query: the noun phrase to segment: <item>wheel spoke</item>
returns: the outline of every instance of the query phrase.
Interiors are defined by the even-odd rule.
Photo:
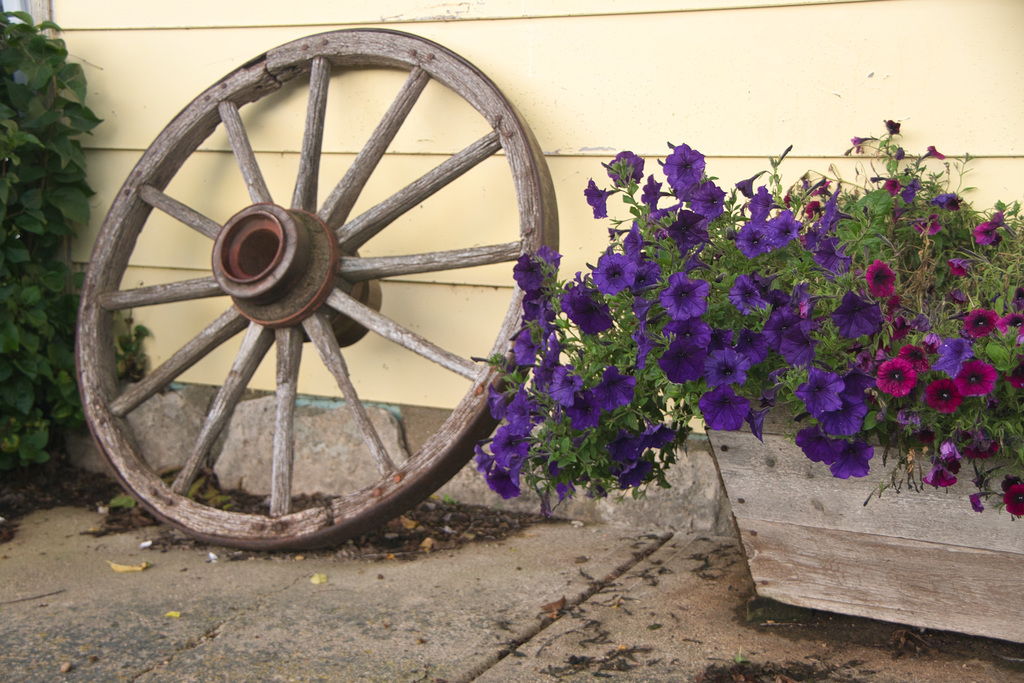
[[[365,258],[357,257],[342,257],[340,263],[340,273],[347,281],[352,282],[419,273],[437,272],[512,261],[518,258],[522,252],[522,245],[519,241],[510,243],[443,251],[398,256]]]
[[[232,102],[224,101],[218,107],[221,119],[225,126],[229,141],[246,184],[251,198],[254,203],[274,203],[258,165],[239,112],[238,106]]]
[[[326,57],[318,56],[313,59],[310,77],[310,90],[306,113],[305,130],[297,178],[292,200],[292,208],[312,213],[316,211],[319,172],[330,71],[330,63]]]
[[[329,321],[322,311],[317,313],[303,321],[303,328],[313,343],[325,365],[335,378],[347,403],[351,408],[373,458],[382,477],[386,477],[396,472],[396,468],[361,402],[351,381],[347,366],[343,358]]]
[[[279,517],[290,513],[293,465],[294,461],[294,420],[299,370],[303,340],[303,333],[297,326],[276,329],[277,366],[276,391],[276,412],[272,462],[270,517]]]
[[[99,296],[100,305],[107,310],[120,310],[143,306],[163,304],[219,296],[224,294],[213,277],[209,276],[171,283],[103,293]]]
[[[372,330],[383,337],[470,380],[474,380],[479,374],[481,367],[466,359],[436,345],[419,335],[401,326],[392,320],[360,302],[351,296],[336,288],[329,295],[326,302],[328,306],[342,313],[366,328]]]
[[[127,388],[110,406],[111,412],[117,416],[125,416],[140,405],[213,350],[245,328],[248,321],[236,308],[232,307],[177,351],[162,364],[141,380]]]
[[[171,487],[174,492],[182,495],[186,493],[203,464],[213,465],[210,450],[217,438],[229,421],[233,411],[253,374],[274,341],[274,331],[256,323],[250,323],[240,347],[234,363],[225,381],[214,398],[199,435],[185,463],[175,479]]]
[[[215,240],[221,227],[218,223],[167,195],[153,186],[145,185],[139,188],[139,194],[143,201],[208,237]]]
[[[498,132],[493,131],[433,169],[390,197],[346,224],[336,228],[335,232],[344,251],[354,251],[402,215],[468,171],[501,148]]]
[[[367,181],[407,117],[430,78],[429,73],[415,66],[411,71],[405,83],[366,144],[342,179],[325,201],[318,214],[327,226],[338,226],[344,223]]]

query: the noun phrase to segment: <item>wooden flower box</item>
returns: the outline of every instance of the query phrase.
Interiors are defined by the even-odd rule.
[[[747,431],[707,433],[730,501],[757,593],[788,604],[927,628],[1024,642],[1024,591],[1021,586],[1024,563],[1024,520],[1013,521],[1010,515],[990,508],[979,514],[971,509],[966,497],[971,491],[969,465],[962,470],[963,480],[948,492],[927,487],[925,491],[896,493],[888,491],[864,504],[885,476],[877,448],[870,475],[862,479],[836,480],[825,465],[809,461],[777,422],[765,423],[763,444]]]

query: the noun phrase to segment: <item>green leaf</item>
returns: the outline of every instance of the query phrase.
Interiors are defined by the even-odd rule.
[[[46,200],[55,207],[69,220],[83,224],[88,223],[89,217],[89,209],[88,200],[84,192],[77,187],[69,186],[56,187],[46,194]]]
[[[997,341],[993,340],[988,342],[985,350],[993,366],[998,370],[1005,373],[1013,369],[1013,361],[1010,354],[1005,347]]]
[[[11,321],[8,320],[0,323],[0,350],[4,353],[13,353],[17,351],[19,347],[20,337],[18,327]]]

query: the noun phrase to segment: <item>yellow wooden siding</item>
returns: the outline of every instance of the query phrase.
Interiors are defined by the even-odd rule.
[[[91,106],[105,120],[88,142],[94,223],[75,245],[74,258],[83,263],[112,198],[142,151],[185,104],[220,77],[268,48],[319,31],[366,25],[406,30],[436,41],[467,58],[495,81],[523,114],[545,150],[557,191],[565,269],[568,275],[596,257],[606,240],[606,222],[593,220],[581,194],[589,177],[603,178],[601,163],[623,148],[648,156],[666,154],[666,142],[687,142],[709,156],[709,167],[727,186],[765,166],[764,158],[795,145],[784,169],[792,173],[837,163],[851,175],[856,161],[842,157],[851,136],[878,134],[885,118],[903,121],[908,150],[935,144],[945,153],[981,155],[968,182],[981,187],[978,202],[1019,199],[1024,189],[1024,122],[1019,101],[1024,88],[1024,52],[1016,48],[1024,21],[1024,3],[1013,0],[902,0],[854,2],[610,2],[473,2],[295,3],[284,18],[281,5],[261,2],[167,3],[54,1],[54,14],[73,57],[85,65]],[[514,232],[514,202],[505,162],[499,155],[409,213],[360,252],[367,256],[507,241]],[[433,340],[466,356],[486,354],[495,338],[484,330],[504,314],[508,266],[406,278],[386,284],[385,310]],[[352,215],[372,205],[483,133],[482,123],[464,102],[433,83],[423,95]],[[398,72],[342,75],[332,85],[320,190],[323,196],[346,168],[405,78]],[[274,197],[288,204],[302,131],[304,97],[297,85],[241,111]],[[383,372],[378,339],[345,350],[361,393],[370,400],[449,406],[464,392],[463,382],[446,371],[412,368],[408,360],[386,361],[400,366],[403,387]],[[218,130],[192,158],[167,191],[220,222],[249,203],[223,133]],[[180,280],[209,267],[210,241],[156,212],[137,248],[124,286]],[[136,317],[158,332],[146,347],[155,362],[167,357],[218,311],[212,301],[194,305],[202,314],[136,311]],[[182,379],[218,384],[232,358],[227,345]],[[328,381],[305,385],[310,393],[337,394]],[[255,385],[269,389],[274,377],[263,368]]]

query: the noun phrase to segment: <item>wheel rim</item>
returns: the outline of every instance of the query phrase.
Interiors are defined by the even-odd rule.
[[[494,427],[486,411],[487,388],[496,376],[485,366],[450,352],[380,314],[376,279],[510,261],[543,245],[558,246],[554,194],[542,153],[528,128],[501,92],[472,65],[439,45],[408,34],[379,30],[352,30],[319,34],[285,44],[229,74],[194,100],[165,129],[144,154],[118,194],[101,229],[83,286],[78,338],[79,381],[90,429],[118,479],[156,516],[198,537],[239,547],[268,549],[322,545],[356,535],[408,509],[440,487],[469,460],[473,444]],[[470,388],[441,427],[407,462],[396,464],[383,446],[359,400],[338,341],[338,329],[346,329],[344,345],[362,335],[362,327],[465,378]],[[501,150],[511,170],[519,216],[519,240],[388,259],[360,258],[357,251],[402,215]],[[302,511],[290,511],[296,393],[304,340],[310,340],[322,369],[333,377],[360,427],[380,475],[375,482]],[[266,515],[234,513],[201,504],[185,495],[201,469],[210,465],[211,449],[229,421],[258,365],[272,347],[277,355],[270,509]],[[486,120],[490,132],[353,219],[350,215],[360,193],[429,81],[441,83],[471,105]],[[238,353],[172,483],[165,482],[148,466],[126,417],[188,369],[239,333],[243,333]],[[318,180],[331,69],[402,69],[409,74],[388,110],[337,186],[319,203]],[[113,318],[115,311],[191,301],[230,294],[231,305],[140,382],[122,389],[115,373]],[[291,206],[276,206],[247,135],[239,108],[264,98],[305,73],[310,75],[306,120]],[[212,275],[148,287],[121,288],[127,267],[153,208],[211,240]],[[191,155],[222,123],[251,201],[223,225],[164,191]],[[515,287],[507,311],[490,352],[506,353],[519,323],[522,293]]]

